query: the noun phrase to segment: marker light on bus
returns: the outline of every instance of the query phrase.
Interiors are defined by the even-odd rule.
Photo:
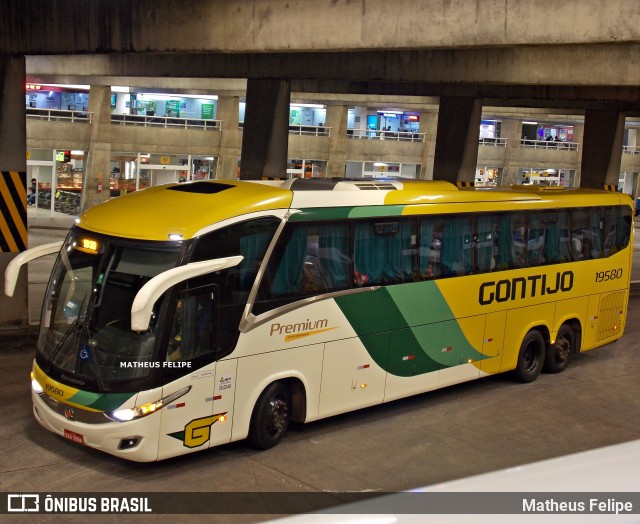
[[[35,379],[34,374],[35,373],[31,372],[31,382],[32,388],[35,393],[39,395],[43,394],[44,390],[37,380]]]
[[[175,241],[184,239],[182,238],[184,237],[180,234],[177,234],[173,233],[175,234],[169,234],[169,239]]]
[[[132,408],[117,410],[108,414],[109,417],[116,421],[123,422],[129,421],[149,415],[157,411],[189,392],[192,386],[188,386],[171,394],[156,401],[148,403]]]

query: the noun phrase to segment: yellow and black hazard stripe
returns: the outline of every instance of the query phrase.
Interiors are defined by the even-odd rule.
[[[26,173],[14,171],[0,171],[0,252],[20,252],[27,249],[27,223],[26,208],[27,204],[26,183]]]
[[[617,185],[615,184],[605,184],[604,186],[604,190],[607,191],[612,191],[617,192]]]
[[[467,182],[463,181],[459,181],[455,183],[458,188],[473,188],[475,184],[473,181]]]

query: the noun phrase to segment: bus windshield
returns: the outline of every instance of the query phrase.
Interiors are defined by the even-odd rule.
[[[131,305],[136,294],[145,283],[156,275],[178,265],[181,255],[181,247],[171,244],[139,242],[134,244],[117,243],[108,238],[96,235],[87,235],[76,229],[68,237],[54,268],[45,299],[43,320],[38,343],[38,363],[63,380],[84,389],[103,391],[125,391],[131,381],[147,378],[153,371],[157,318],[163,302],[163,297],[156,303],[148,331],[138,333],[131,330]]]

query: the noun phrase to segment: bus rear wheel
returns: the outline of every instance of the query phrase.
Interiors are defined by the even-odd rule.
[[[263,450],[269,449],[275,446],[281,441],[289,426],[291,409],[291,392],[282,382],[276,382],[269,385],[260,396],[253,411],[248,440],[253,447]]]
[[[569,364],[575,349],[575,337],[573,331],[568,325],[564,324],[560,328],[557,334],[555,344],[549,348],[545,357],[544,371],[550,373],[558,373],[566,369]]]
[[[518,357],[516,368],[513,373],[516,380],[523,383],[533,382],[539,375],[544,365],[546,345],[543,335],[538,330],[530,330],[527,334],[522,342]]]

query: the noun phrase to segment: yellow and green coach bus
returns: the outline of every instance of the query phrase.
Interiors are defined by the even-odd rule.
[[[295,179],[282,182],[202,181],[153,187],[112,200],[82,213],[65,241],[22,252],[6,269],[6,293],[12,295],[20,265],[42,254],[59,252],[46,292],[32,375],[33,411],[42,426],[73,441],[134,461],[155,461],[243,439],[264,450],[278,444],[292,421],[307,422],[498,373],[511,372],[520,382],[534,381],[543,369],[553,374],[566,369],[574,353],[600,347],[622,336],[625,324],[632,257],[632,199],[616,192],[528,186],[491,190],[459,190],[449,183],[434,181],[352,181],[341,179]]]

